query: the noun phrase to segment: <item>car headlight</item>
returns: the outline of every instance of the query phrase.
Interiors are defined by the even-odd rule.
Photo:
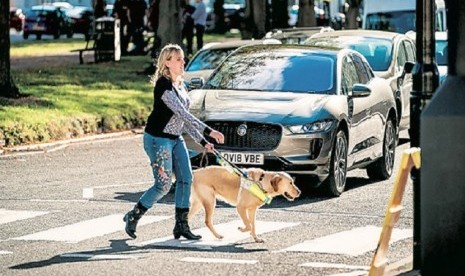
[[[294,134],[302,134],[320,132],[326,131],[331,128],[332,125],[334,121],[332,120],[321,120],[323,121],[319,121],[311,123],[300,125],[288,126],[289,130]]]

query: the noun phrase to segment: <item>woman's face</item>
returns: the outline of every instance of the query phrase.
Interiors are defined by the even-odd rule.
[[[170,72],[171,77],[175,80],[184,73],[184,63],[185,65],[184,59],[184,55],[181,51],[181,53],[177,53],[175,52],[171,58],[170,60],[166,61],[166,65],[168,68]]]

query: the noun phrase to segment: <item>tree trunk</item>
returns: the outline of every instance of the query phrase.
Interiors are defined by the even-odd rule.
[[[225,22],[225,20],[224,13],[225,13],[223,5],[224,5],[224,0],[215,0],[213,6],[214,4],[214,32],[216,33],[223,34],[227,32],[228,28]]]
[[[349,8],[347,12],[346,19],[346,28],[349,29],[356,29],[360,26],[358,26],[357,18],[359,15],[359,9],[361,4],[361,0],[351,0],[346,2],[349,4]]]
[[[316,20],[314,8],[314,0],[299,0],[299,10],[297,22],[296,26],[299,27],[312,27],[316,26]]]
[[[0,7],[0,97],[15,98],[19,97],[19,93],[18,89],[15,85],[11,77],[10,56],[9,18],[9,2],[6,0],[2,0]]]
[[[161,0],[159,6],[159,23],[157,33],[161,41],[160,46],[161,48],[167,44],[172,43],[180,45],[182,44],[181,38],[182,24],[181,0]]]
[[[271,4],[272,9],[271,14],[272,24],[272,28],[284,28],[289,27],[288,22],[289,18],[288,11],[288,1],[286,0],[273,0]]]
[[[246,0],[246,6],[244,16],[244,21],[242,27],[242,38],[245,39],[255,38],[256,39],[260,39],[265,36],[266,31],[267,9],[267,0]]]

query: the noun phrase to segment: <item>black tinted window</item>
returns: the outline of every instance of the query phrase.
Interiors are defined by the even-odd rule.
[[[291,49],[284,49],[278,48],[271,50],[262,50],[242,51],[229,56],[222,64],[218,70],[209,80],[205,87],[215,89],[251,90],[266,91],[334,93],[335,81],[335,68],[336,66],[335,57],[318,53],[314,51],[302,51]]]

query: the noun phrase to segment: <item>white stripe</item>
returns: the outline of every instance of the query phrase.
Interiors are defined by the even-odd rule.
[[[353,271],[351,272],[346,273],[342,273],[332,274],[328,276],[356,276],[367,275],[367,271]]]
[[[328,263],[314,262],[310,262],[308,263],[304,263],[299,266],[301,266],[305,267],[324,268],[335,268],[342,269],[361,270],[368,270],[371,268],[368,266],[358,266],[342,264]]]
[[[49,213],[50,212],[34,211],[24,211],[12,210],[0,209],[0,224],[3,224],[15,221],[22,220],[35,217],[38,216],[44,215]]]
[[[317,253],[338,254],[343,254],[353,256],[357,256],[376,249],[382,228],[374,226],[364,226],[366,227],[355,228],[351,230],[337,233],[301,243],[287,248],[281,251],[315,252]],[[413,237],[413,229],[394,229],[391,236],[390,242],[393,243],[400,240]]]
[[[174,239],[172,235],[162,238],[146,241],[136,245],[139,246],[144,246],[148,245],[183,248],[195,248],[211,250],[214,247],[223,246],[233,244],[240,240],[251,239],[250,233],[246,232],[244,233],[238,230],[238,226],[243,227],[242,221],[237,220],[217,225],[214,226],[218,233],[222,234],[225,237],[221,240],[216,239],[207,227],[202,228],[200,229],[192,230],[194,234],[200,234],[203,238],[197,241],[193,240],[186,240],[182,238],[178,240]],[[273,222],[265,221],[256,221],[256,234],[259,235],[269,232],[295,226],[300,223]]]
[[[187,262],[206,263],[217,263],[236,264],[257,264],[259,260],[246,260],[232,259],[212,258],[201,258],[191,257],[187,257],[180,260],[183,261]]]
[[[104,260],[102,259],[110,260],[129,259],[137,259],[137,257],[136,256],[124,255],[116,255],[104,254],[98,255],[90,254],[70,253],[68,254],[64,254],[60,255],[60,257],[65,258],[82,258],[92,260]]]
[[[24,236],[13,238],[15,240],[41,240],[56,241],[74,243],[119,231],[123,231],[125,226],[123,219],[124,214],[116,214],[85,221],[36,233]],[[143,216],[139,222],[139,225],[143,225],[171,218],[168,216]]]
[[[0,255],[6,255],[11,254],[14,252],[6,251],[0,251]]]

